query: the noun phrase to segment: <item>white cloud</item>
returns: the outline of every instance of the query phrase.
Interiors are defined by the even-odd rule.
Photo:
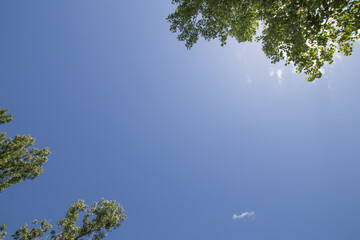
[[[255,215],[254,211],[250,211],[252,212],[246,212],[239,214],[241,215],[233,214],[233,217],[232,217],[235,221],[238,220],[254,220],[256,215]]]
[[[279,85],[282,85],[282,79],[283,71],[281,69],[277,69],[276,73]]]
[[[335,59],[338,59],[340,62],[342,59],[342,55],[340,53],[336,52],[334,54]]]
[[[249,75],[246,75],[246,82],[247,84],[251,84],[253,80],[252,79]]]
[[[278,80],[279,85],[282,85],[282,79],[283,73],[282,69],[279,68],[275,70],[273,68],[269,68],[269,76],[272,77],[276,74],[276,76]]]
[[[331,79],[330,79],[328,83],[328,88],[331,93],[334,93],[335,92],[335,88],[333,83]]]
[[[325,70],[324,68],[320,68],[320,72],[324,75],[326,71]]]
[[[274,72],[275,73],[273,69],[270,68],[269,71],[269,75],[270,77],[274,76]]]
[[[333,62],[332,64],[328,64],[327,67],[330,67],[328,68],[333,69],[335,64],[338,62],[341,62],[342,60],[342,55],[340,53],[336,52],[335,52],[333,56]]]

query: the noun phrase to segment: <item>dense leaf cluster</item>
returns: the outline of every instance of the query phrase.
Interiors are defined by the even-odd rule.
[[[0,131],[0,192],[6,188],[27,179],[34,179],[43,172],[42,166],[48,159],[50,152],[48,148],[40,149],[34,148],[35,138],[33,138],[29,135],[17,135],[13,138],[6,138],[6,133]],[[12,115],[6,115],[7,110],[0,109],[0,123],[6,123],[12,121],[13,119]]]
[[[320,69],[326,63],[332,63],[334,54],[338,52],[347,56],[351,54],[355,40],[360,39],[360,0],[172,0],[173,4],[177,5],[175,12],[169,15],[167,19],[171,24],[170,29],[173,33],[179,31],[178,39],[185,42],[186,47],[190,49],[198,40],[200,36],[207,40],[219,39],[223,47],[229,36],[235,38],[239,43],[254,40],[262,42],[264,52],[273,64],[282,60],[287,64],[295,64],[298,73],[303,72],[308,75],[307,80],[311,81],[322,76]],[[256,34],[261,24],[262,34]]]
[[[10,114],[6,114],[8,111],[8,109],[1,109],[0,107],[0,125],[2,124],[12,122],[10,121],[14,120],[13,116]]]
[[[123,214],[124,209],[119,204],[114,201],[110,201],[102,199],[98,202],[95,202],[90,208],[85,204],[83,200],[79,200],[72,205],[70,205],[65,217],[58,222],[58,231],[54,230],[52,225],[48,221],[42,220],[39,224],[37,220],[32,221],[33,226],[30,230],[28,224],[25,224],[21,227],[13,234],[11,235],[14,240],[34,240],[47,239],[50,235],[52,240],[73,240],[88,239],[99,240],[105,238],[107,234],[106,234],[105,230],[108,232],[119,227],[126,218],[126,214]],[[80,222],[80,217],[81,213],[85,213],[83,216]]]
[[[15,233],[11,234],[11,237],[16,240],[36,240],[45,239],[60,240],[73,240],[88,239],[99,240],[106,237],[106,233],[114,229],[118,228],[127,217],[123,212],[123,207],[115,201],[101,199],[99,202],[96,202],[90,207],[85,204],[83,200],[79,200],[70,206],[64,218],[59,221],[57,231],[53,227],[46,219],[39,222],[35,219],[32,223],[32,229],[26,223],[18,229]],[[18,135],[13,138],[6,138],[6,133],[0,132],[0,192],[6,188],[27,179],[33,179],[43,172],[42,165],[47,161],[50,151],[46,148],[40,150],[33,147],[35,139],[27,135]],[[13,119],[12,115],[6,114],[8,110],[0,109],[0,124],[11,122]],[[6,229],[6,224],[0,225],[0,240],[4,239],[7,234]]]

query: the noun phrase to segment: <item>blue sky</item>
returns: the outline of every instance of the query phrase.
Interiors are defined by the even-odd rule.
[[[124,206],[128,218],[119,229],[110,233],[108,239],[138,240],[143,239],[244,239],[249,240],[296,239],[359,239],[360,189],[359,135],[360,43],[356,43],[352,57],[337,57],[334,65],[325,67],[325,77],[308,84],[302,75],[293,74],[291,66],[271,65],[264,55],[259,44],[239,44],[233,41],[223,48],[216,41],[208,43],[201,40],[190,52],[171,32],[165,18],[174,9],[169,0],[155,1],[76,0],[52,1],[39,0],[25,1],[2,0],[0,4],[0,50],[1,108],[8,108],[15,117],[13,123],[0,126],[10,136],[29,133],[37,139],[37,147],[49,147],[52,153],[42,175],[33,181],[26,181],[2,192],[0,198],[0,220],[7,223],[9,232],[34,219],[49,219],[53,225],[64,215],[68,205],[82,198],[89,204],[102,198],[115,199]]]

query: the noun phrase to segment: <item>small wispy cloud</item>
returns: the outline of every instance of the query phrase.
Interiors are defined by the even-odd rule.
[[[275,73],[273,69],[271,67],[269,70],[269,75],[270,77],[274,76]]]
[[[342,59],[342,55],[340,53],[336,52],[334,54],[335,62],[337,60],[341,61]]]
[[[320,68],[320,72],[324,75],[326,73],[325,68],[321,67],[323,68]]]
[[[329,91],[332,93],[334,93],[336,89],[335,88],[332,80],[330,79],[329,78],[328,87]]]
[[[275,70],[273,68],[269,68],[269,76],[272,77],[276,75],[279,85],[282,85],[282,79],[283,73],[282,69],[279,68]]]
[[[251,84],[253,80],[252,79],[249,75],[246,75],[246,82],[247,84]]]
[[[255,216],[255,212],[253,211],[249,212],[245,212],[240,214],[241,215],[233,214],[233,217],[232,217],[235,221],[238,220],[254,220],[256,215]]]
[[[333,63],[328,65],[330,68],[331,69],[333,69],[335,64],[338,62],[341,62],[342,61],[342,57],[341,53],[337,52],[335,52],[333,56]]]
[[[282,85],[282,79],[283,71],[281,69],[277,69],[276,73],[279,85]]]

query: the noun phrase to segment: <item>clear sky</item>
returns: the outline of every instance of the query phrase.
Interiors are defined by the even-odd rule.
[[[325,67],[325,76],[312,83],[305,82],[304,75],[293,74],[291,66],[271,65],[264,55],[259,44],[239,44],[232,40],[223,49],[217,41],[209,43],[201,41],[189,52],[170,30],[165,18],[174,8],[170,1],[68,0],[57,1],[39,0],[1,0],[0,5],[0,107],[9,109],[16,119],[10,124],[2,125],[0,131],[6,131],[9,136],[28,133],[37,138],[37,147],[49,147],[52,153],[44,167],[45,173],[33,181],[26,181],[4,191],[0,196],[0,221],[7,223],[9,232],[34,219],[49,219],[53,225],[64,215],[68,205],[82,198],[89,204],[102,198],[115,199],[123,205],[128,218],[120,228],[110,233],[107,239],[141,240],[146,239],[169,240],[199,239],[216,240],[277,240],[360,239],[359,215],[360,211],[360,154],[359,150],[360,122],[360,44],[356,43],[352,57],[337,57],[333,65]]]

